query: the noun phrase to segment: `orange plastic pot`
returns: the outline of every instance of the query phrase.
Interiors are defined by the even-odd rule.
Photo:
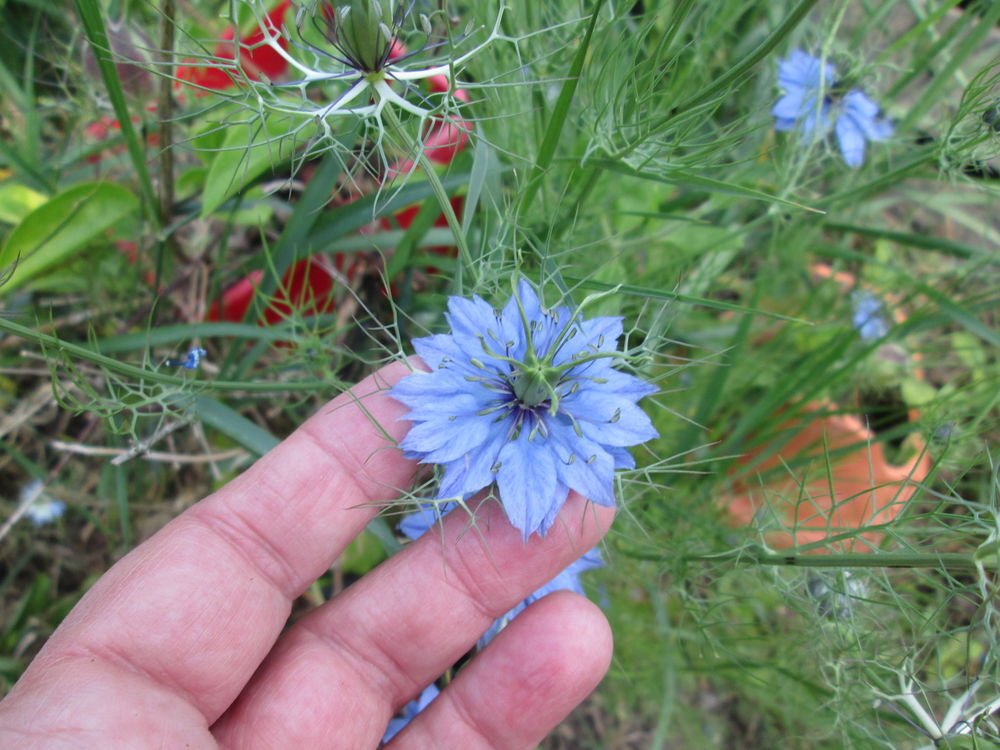
[[[910,458],[896,465],[888,460],[883,445],[856,414],[835,413],[837,408],[831,403],[809,402],[800,416],[781,425],[778,441],[791,434],[783,444],[749,471],[750,476],[736,480],[725,500],[730,521],[738,526],[756,523],[766,529],[765,538],[770,546],[780,549],[825,542],[816,552],[845,551],[865,552],[880,546],[885,534],[877,528],[857,534],[858,529],[881,526],[894,520],[909,503],[919,483],[926,478],[932,463],[923,443],[915,436],[910,436]],[[740,459],[743,466],[750,465],[768,450],[763,445]]]
[[[916,433],[907,438],[907,459],[895,465],[887,458],[883,444],[859,416],[829,401],[813,401],[800,408],[798,416],[783,423],[773,441],[759,446],[740,459],[744,475],[735,481],[724,500],[729,520],[735,525],[758,524],[764,528],[768,545],[780,549],[820,543],[814,552],[845,551],[866,552],[879,546],[886,535],[877,528],[857,534],[857,530],[885,525],[899,516],[933,465],[924,443]],[[845,293],[857,286],[853,274],[837,272],[822,264],[811,268],[814,279],[832,279]],[[906,318],[898,308],[893,313],[898,324]],[[920,415],[912,410],[907,416],[912,424]],[[921,379],[924,373],[917,367],[912,372]]]

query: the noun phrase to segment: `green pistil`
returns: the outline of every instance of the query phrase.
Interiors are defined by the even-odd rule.
[[[561,368],[547,367],[536,361],[534,365],[522,364],[519,373],[514,381],[513,386],[515,395],[522,404],[528,407],[532,407],[552,398],[554,404],[559,400],[554,387],[559,383]]]

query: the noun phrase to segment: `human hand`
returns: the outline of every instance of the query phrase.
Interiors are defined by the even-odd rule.
[[[386,367],[328,405],[242,475],[181,515],[111,568],[68,615],[0,706],[0,747],[39,748],[375,748],[393,714],[468,651],[494,620],[593,546],[611,523],[612,511],[572,494],[550,534],[524,542],[494,501],[479,506],[474,529],[465,513],[450,513],[439,533],[429,533],[283,632],[294,599],[319,577],[397,489],[410,483],[415,469],[375,426],[373,419],[397,441],[406,433],[405,407],[388,396],[385,390],[409,371],[403,364]],[[575,593],[557,592],[530,606],[464,667],[442,693],[387,748],[531,748],[594,688],[609,666],[611,632],[599,609]]]

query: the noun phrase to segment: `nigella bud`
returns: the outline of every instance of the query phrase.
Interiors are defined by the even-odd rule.
[[[394,23],[394,0],[353,0],[348,4],[339,6],[336,13],[337,27],[335,31],[337,42],[344,54],[361,70],[367,72],[377,72],[382,68],[387,58],[392,44]]]

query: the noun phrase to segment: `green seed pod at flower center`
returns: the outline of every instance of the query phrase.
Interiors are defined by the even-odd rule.
[[[513,384],[514,394],[522,405],[529,407],[536,406],[548,400],[556,398],[556,387],[559,383],[564,368],[554,367],[545,362],[540,362],[531,356],[532,362],[522,364]]]
[[[352,2],[337,6],[336,11],[337,41],[343,53],[360,69],[368,73],[378,72],[384,65],[392,45],[392,30],[394,23],[394,0],[352,0]]]

